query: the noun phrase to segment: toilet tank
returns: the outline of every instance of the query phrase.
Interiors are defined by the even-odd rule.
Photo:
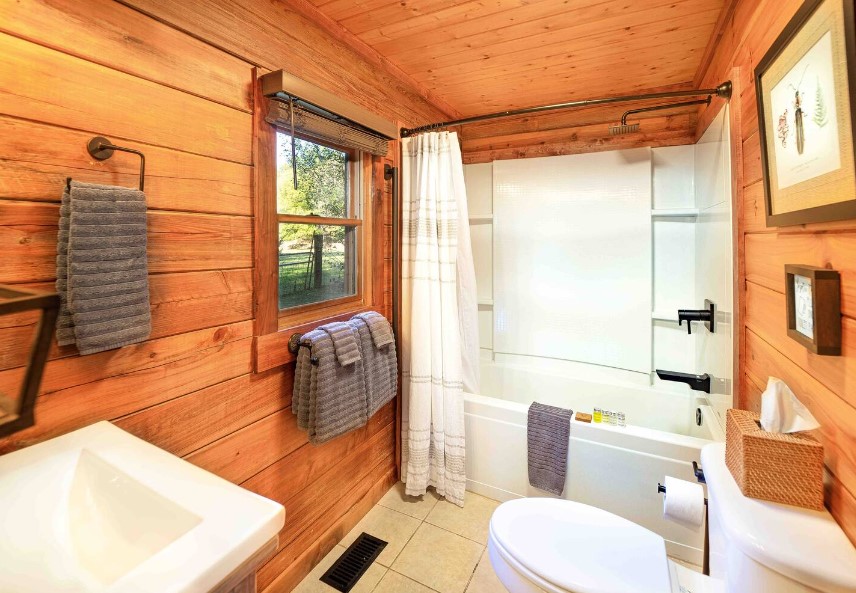
[[[722,580],[728,593],[801,593],[805,592],[856,593],[856,549],[827,511],[816,511],[744,497],[725,465],[725,444],[717,443],[703,447],[701,458],[708,489],[708,512],[710,543],[710,572],[712,577]]]

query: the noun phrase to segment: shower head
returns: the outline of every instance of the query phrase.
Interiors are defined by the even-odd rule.
[[[639,108],[626,111],[621,118],[621,123],[617,125],[611,125],[609,128],[610,135],[615,136],[638,132],[640,125],[639,123],[631,124],[627,124],[627,119],[628,115],[652,111],[656,111],[703,104],[709,105],[711,101],[711,95],[704,99],[696,100]],[[726,85],[721,85],[724,89]]]
[[[615,136],[638,132],[640,125],[639,123],[630,124],[622,123],[617,125],[610,125],[609,130],[610,135]]]

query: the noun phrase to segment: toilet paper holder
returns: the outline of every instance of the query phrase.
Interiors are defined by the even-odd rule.
[[[692,463],[693,468],[693,472],[698,482],[702,484],[706,484],[706,481],[703,470],[695,460]],[[666,487],[658,482],[658,493],[665,494],[666,492]],[[705,506],[709,503],[706,497],[704,501]]]
[[[703,564],[702,571],[704,575],[710,576],[710,558],[709,535],[708,500],[706,496],[704,499],[705,510],[704,525]],[[700,468],[697,462],[693,461],[692,464],[695,477],[701,484],[706,484],[704,473],[702,468]],[[666,494],[666,487],[658,482],[657,492],[662,494]]]

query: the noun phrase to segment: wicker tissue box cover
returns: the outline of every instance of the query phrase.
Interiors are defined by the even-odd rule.
[[[726,465],[745,496],[817,510],[823,510],[823,445],[808,433],[794,433],[788,434],[767,432],[760,427],[758,414],[746,410],[728,409],[726,417]]]

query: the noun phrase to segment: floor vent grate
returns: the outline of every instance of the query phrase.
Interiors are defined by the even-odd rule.
[[[334,563],[319,580],[324,583],[343,593],[348,593],[356,584],[387,544],[387,542],[363,532]]]

